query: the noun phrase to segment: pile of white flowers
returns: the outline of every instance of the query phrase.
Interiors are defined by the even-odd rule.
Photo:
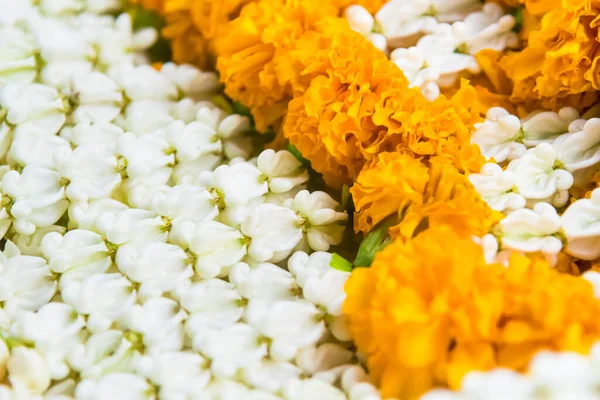
[[[575,109],[567,107],[556,112],[546,111],[535,112],[522,120],[501,108],[496,107],[489,110],[485,121],[477,126],[471,140],[481,148],[483,155],[496,162],[484,165],[480,174],[473,174],[468,177],[492,209],[507,214],[494,234],[497,240],[487,239],[491,256],[495,258],[494,249],[528,252],[544,252],[550,259],[554,259],[564,246],[567,253],[584,260],[593,260],[600,257],[600,190],[594,190],[590,199],[580,199],[571,204],[569,190],[575,187],[583,191],[600,167],[600,119],[596,117],[598,110],[594,108],[581,117]]]
[[[0,258],[0,399],[96,399],[303,400],[307,399],[374,400],[381,398],[360,363],[341,312],[348,273],[331,268],[329,246],[340,243],[348,215],[328,193],[306,191],[308,172],[290,152],[266,150],[253,159],[249,118],[222,110],[210,100],[219,91],[217,75],[183,65],[166,64],[158,71],[150,66],[144,52],[158,36],[152,28],[134,32],[129,15],[101,15],[119,10],[120,0],[1,0],[0,7],[0,233],[5,243]]]
[[[482,71],[475,57],[480,50],[489,49],[500,51],[510,48],[516,48],[519,43],[518,35],[513,31],[516,21],[512,15],[508,15],[497,3],[484,3],[479,0],[390,0],[373,16],[363,7],[355,5],[346,8],[345,15],[352,28],[368,38],[376,47],[389,54],[389,58],[397,64],[413,87],[419,87],[426,98],[432,101],[440,95],[440,89],[454,86],[460,77],[466,74],[477,74]]]

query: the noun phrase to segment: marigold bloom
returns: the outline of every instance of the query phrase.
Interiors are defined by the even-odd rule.
[[[498,264],[485,264],[481,248],[470,239],[459,236],[449,226],[427,230],[408,242],[396,241],[378,254],[370,268],[355,269],[346,285],[347,298],[344,307],[352,334],[359,350],[367,355],[367,362],[371,375],[381,388],[383,397],[397,397],[409,400],[415,399],[433,386],[459,387],[462,377],[469,371],[506,367],[522,371],[535,352],[544,349],[587,352],[593,343],[600,338],[600,304],[594,296],[591,284],[584,280],[554,271],[542,258],[512,257],[508,268]]]
[[[450,160],[460,171],[478,171],[484,162],[478,148],[470,143],[470,134],[473,124],[480,119],[475,90],[465,84],[451,100],[442,96],[433,102],[427,101],[417,88],[410,89],[402,72],[379,51],[355,32],[348,30],[333,34],[331,47],[317,52],[308,62],[304,74],[317,77],[313,79],[305,93],[297,97],[290,103],[284,130],[286,136],[313,165],[314,169],[323,174],[325,181],[331,186],[338,187],[345,183],[351,184],[365,164],[379,153],[387,151],[409,152],[418,157],[430,157],[442,155]]]
[[[514,84],[511,99],[516,104],[530,104],[556,110],[564,106],[571,106],[581,110],[593,104],[598,98],[597,90],[600,89],[600,66],[597,51],[599,37],[600,15],[600,2],[580,1],[563,2],[544,15],[539,29],[530,34],[528,46],[520,52],[507,55],[501,62],[502,67]]]
[[[405,209],[414,204],[422,204],[425,190],[429,179],[428,168],[417,159],[413,158],[406,154],[396,153],[382,153],[362,170],[351,190],[357,214],[354,220],[355,230],[366,233],[388,216],[395,214],[401,215]]]
[[[301,80],[300,73],[306,65],[300,57],[293,58],[289,53],[297,48],[297,41],[308,35],[312,44],[311,52],[330,45],[320,44],[320,40],[326,40],[330,33],[318,37],[315,32],[336,31],[338,25],[347,27],[347,21],[335,18],[339,11],[330,1],[308,0],[263,0],[250,4],[243,8],[238,18],[227,25],[228,33],[217,41],[217,51],[220,56],[217,65],[227,94],[252,110],[258,130],[263,130],[281,118],[285,112],[287,104],[296,93],[304,91],[310,79]]]
[[[202,68],[207,68],[214,57],[213,39],[217,36],[223,34],[226,30],[227,22],[236,17],[242,6],[253,0],[133,0],[133,3],[139,4],[143,7],[157,12],[165,18],[166,25],[162,32],[163,36],[170,40],[171,44],[173,61],[180,63],[187,63],[194,64]]]
[[[357,232],[367,233],[380,222],[391,215],[397,215],[399,223],[390,229],[390,234],[394,237],[411,238],[425,225],[430,228],[442,225],[451,226],[455,232],[468,237],[475,235],[482,236],[489,232],[494,224],[501,219],[501,215],[491,210],[475,189],[469,180],[443,158],[434,158],[427,162],[428,167],[420,160],[414,159],[408,155],[399,153],[382,153],[362,170],[351,190],[356,211],[354,227]]]

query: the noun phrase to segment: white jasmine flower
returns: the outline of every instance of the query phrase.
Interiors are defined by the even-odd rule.
[[[187,64],[178,65],[171,62],[164,63],[160,71],[161,75],[165,77],[171,82],[176,85],[181,94],[197,99],[199,99],[203,97],[217,89],[219,85],[219,81],[217,75],[213,72],[204,72],[191,65]]]
[[[352,365],[344,369],[340,377],[340,385],[344,391],[348,396],[350,400],[380,400],[381,397],[376,388],[371,383],[368,375],[363,368],[357,365]]]
[[[109,213],[116,214],[121,211],[129,209],[127,205],[116,200],[108,198],[103,198],[101,199],[92,200],[87,203],[74,203],[70,204],[68,212],[69,218],[69,229],[79,228],[96,232],[100,232],[96,224],[98,217],[105,213]]]
[[[558,161],[556,152],[550,144],[546,143],[542,143],[534,148],[528,150],[524,156],[519,159],[511,161],[506,169],[515,173],[516,181],[516,187],[519,193],[527,199],[529,206],[539,202],[547,202],[552,204],[556,207],[560,207],[566,204],[569,198],[568,189],[573,185],[574,179],[570,172],[564,170]]]
[[[546,203],[537,203],[533,210],[527,209],[522,209],[513,211],[500,221],[501,233],[500,237],[502,248],[526,252],[535,252],[540,251],[548,255],[553,256],[557,255],[562,248],[562,243],[560,239],[556,237],[561,227],[561,219],[558,215],[555,208]]]
[[[563,107],[558,112],[546,111],[540,110],[529,115],[522,121],[522,130],[524,137],[523,141],[527,146],[532,147],[545,142],[553,142],[556,138],[565,133],[569,132],[569,127],[571,123],[579,118],[579,112],[575,109],[571,107]]]
[[[206,327],[213,329],[221,329],[234,324],[239,321],[242,316],[243,310],[243,304],[241,296],[232,284],[220,279],[209,279],[193,283],[183,288],[179,288],[176,293],[179,302],[184,309],[188,311],[190,315],[186,321],[185,329],[190,336],[194,336],[194,332],[200,331]]]
[[[391,43],[393,47],[409,47],[421,34],[432,32],[438,24],[438,20],[442,22],[452,22],[463,18],[469,13],[481,7],[480,3],[474,0],[459,0],[455,1],[433,0],[421,0],[409,2],[402,0],[393,0],[388,2],[380,9],[376,15],[376,19],[384,34]]]
[[[489,233],[480,238],[475,236],[474,235],[473,239],[475,243],[479,245],[482,249],[484,254],[484,258],[487,264],[492,264],[498,261],[499,245],[498,240],[493,234]]]
[[[302,165],[290,152],[286,151],[275,152],[274,150],[269,149],[264,151],[258,156],[257,163],[257,167],[262,173],[268,183],[269,191],[275,193],[282,193],[287,192],[309,180],[308,171]]]
[[[16,3],[10,0],[4,0],[0,2],[0,22],[4,25],[14,25],[21,21],[26,21],[38,11],[35,9],[31,0],[27,0],[21,1]]]
[[[74,202],[86,202],[90,199],[96,199],[106,197],[110,197],[111,193],[120,185],[122,180],[121,169],[118,158],[108,149],[91,145],[85,145],[77,147],[73,150],[67,149],[56,154],[54,158],[54,162],[57,170],[66,181],[67,179],[66,194],[69,199]]]
[[[41,395],[48,389],[51,383],[51,376],[50,371],[41,355],[35,350],[21,346],[12,349],[10,359],[8,360],[7,367],[10,381],[13,386],[21,385],[25,386],[31,395]]]
[[[35,166],[26,166],[20,174],[16,171],[9,171],[4,175],[0,184],[3,194],[9,198],[12,205],[9,211],[14,221],[14,226],[18,233],[30,235],[35,232],[36,227],[47,227],[58,221],[65,212],[69,204],[65,196],[65,189],[62,177],[56,172],[48,169]]]
[[[219,154],[211,153],[202,156],[196,160],[189,162],[177,162],[172,171],[171,180],[175,185],[185,184],[198,186],[202,186],[200,177],[204,171],[212,171],[218,167],[223,161],[223,156]]]
[[[286,205],[297,213],[304,221],[302,227],[304,233],[305,231],[308,244],[311,248],[317,251],[327,251],[331,245],[336,245],[340,243],[342,239],[344,230],[344,225],[348,217],[346,213],[337,211],[339,207],[339,203],[332,198],[327,193],[319,191],[310,193],[306,189],[298,193],[293,201],[287,202]]]
[[[122,331],[116,330],[108,330],[106,331],[92,334],[87,340],[72,347],[68,355],[68,359],[69,363],[74,370],[78,372],[83,379],[97,379],[111,372],[133,372],[136,361],[140,356],[138,347],[139,343],[135,341],[138,338],[133,334],[125,335]],[[134,342],[125,338],[125,336],[132,338]]]
[[[71,117],[75,123],[110,122],[114,120],[119,114],[124,104],[124,98],[120,87],[106,75],[96,71],[86,74],[74,76],[72,80],[71,91],[71,99],[77,106]]]
[[[243,368],[241,373],[243,381],[250,386],[272,393],[276,393],[281,391],[286,382],[300,377],[302,370],[295,365],[288,362],[280,362],[271,360],[267,358]]]
[[[240,231],[236,229],[215,221],[209,221],[196,225],[192,223],[188,224],[181,224],[181,228],[184,232],[180,235],[190,238],[182,241],[189,246],[189,249],[196,259],[195,264],[196,273],[203,278],[211,278],[219,276],[225,276],[228,272],[229,268],[240,261],[247,253],[247,243],[248,241]]]
[[[0,88],[0,106],[6,113],[6,121],[13,125],[17,125],[16,130],[36,130],[46,134],[53,135],[57,133],[66,121],[66,109],[63,101],[59,96],[55,88],[39,84],[29,83],[10,83]]]
[[[286,400],[300,400],[305,399],[326,400],[324,399],[333,400],[345,400],[346,398],[345,394],[340,390],[329,384],[321,380],[315,379],[308,379],[304,380],[298,379],[287,381],[283,391],[283,398]]]
[[[253,149],[250,140],[243,135],[250,131],[251,126],[249,118],[236,114],[228,114],[219,108],[209,103],[205,103],[206,105],[198,110],[196,117],[196,121],[208,124],[214,130],[223,143],[223,148],[225,156],[229,158],[241,157],[245,159],[249,158]]]
[[[388,44],[387,39],[383,34],[377,33],[371,33],[367,35],[367,38],[374,46],[385,54],[387,54]]]
[[[69,141],[72,145],[77,146],[91,145],[92,146],[106,148],[112,152],[116,152],[116,144],[117,140],[124,132],[122,128],[112,123],[90,123],[88,122],[62,128],[59,134],[63,138]]]
[[[42,240],[47,234],[56,232],[63,236],[67,230],[65,227],[57,225],[53,225],[43,228],[38,228],[34,234],[30,235],[23,235],[16,233],[12,236],[12,240],[19,250],[22,255],[39,257],[43,257],[42,249],[41,246]]]
[[[243,263],[239,263],[233,266],[229,274],[229,280],[237,289],[242,296],[247,299],[257,299],[261,298],[268,299],[295,299],[299,294],[299,290],[291,274],[287,271],[273,264],[267,263],[259,263],[253,266]]]
[[[99,14],[105,13],[118,10],[122,7],[122,3],[118,0],[85,0],[85,9],[89,12]]]
[[[302,228],[305,221],[292,210],[288,208],[270,204],[262,204],[255,208],[243,222],[241,228],[241,232],[251,240],[248,250],[248,254],[258,261],[278,262],[287,257],[291,252],[301,241],[303,237],[303,232]]]
[[[166,128],[174,119],[170,114],[171,110],[173,106],[172,102],[167,101],[142,100],[130,103],[126,108],[123,114],[117,118],[115,122],[124,129],[139,135],[151,133],[156,130]]]
[[[48,85],[59,88],[64,88],[70,85],[71,77],[88,73],[92,70],[95,53],[94,47],[81,35],[76,27],[71,26],[56,18],[35,17],[28,20],[28,25],[34,35],[44,62],[41,66],[41,81]]]
[[[407,48],[399,48],[395,50],[390,54],[390,58],[403,72],[410,84],[410,87],[419,87],[424,96],[430,101],[435,100],[440,94],[440,89],[437,82],[440,78],[441,73],[436,66],[429,65],[426,59],[427,53],[425,49],[421,47],[413,47]]]
[[[42,355],[53,380],[63,379],[69,374],[70,369],[66,362],[67,355],[72,347],[82,341],[82,330],[85,326],[85,322],[82,316],[78,315],[72,307],[66,304],[53,302],[42,306],[37,312],[25,311],[16,316],[15,322],[11,327],[10,333],[12,337],[16,337],[33,344],[38,354]]]
[[[102,377],[96,381],[88,379],[81,380],[76,389],[75,396],[77,400],[103,400],[107,399],[120,400],[155,400],[156,396],[153,388],[147,381],[140,377],[130,373],[112,373]]]
[[[80,229],[69,230],[65,235],[55,232],[48,233],[41,241],[41,250],[44,256],[48,261],[50,269],[54,272],[62,274],[61,279],[61,287],[63,287],[67,280],[71,280],[75,279],[80,280],[92,275],[105,273],[112,264],[111,256],[108,248],[102,237],[98,234],[94,232]]]
[[[184,398],[198,398],[203,394],[206,387],[211,378],[210,371],[206,369],[208,362],[200,355],[196,353],[187,351],[179,352],[165,352],[154,354],[145,358],[145,365],[144,367],[147,371],[146,375],[149,380],[160,387],[159,395],[161,399],[170,400],[174,400]]]
[[[591,283],[594,290],[594,295],[596,298],[600,298],[600,273],[590,270],[591,271],[587,271],[581,275],[581,277]]]
[[[517,400],[526,400],[534,398],[535,388],[530,381],[522,375],[510,370],[502,369],[497,369],[490,372],[483,373],[479,372],[471,372],[463,379],[462,388],[465,398],[484,398],[492,400],[500,400],[509,398]]]
[[[17,26],[2,26],[0,29],[0,85],[5,85],[12,82],[18,82],[29,83],[34,81],[37,75],[37,61],[35,55],[36,49],[32,39],[26,31]]]
[[[146,100],[175,100],[178,96],[178,89],[169,79],[151,66],[147,65],[135,66],[131,64],[123,64],[113,68],[108,72],[108,76],[116,82],[123,88],[126,95],[131,101]]]
[[[146,62],[141,52],[151,47],[155,42],[158,36],[158,32],[152,28],[146,28],[134,31],[131,16],[127,13],[122,13],[115,19],[112,28],[98,31],[98,37],[95,43],[98,48],[98,65],[107,69],[111,66],[118,66],[131,63],[138,60],[135,59],[140,57],[142,62]]]
[[[178,162],[191,162],[197,160],[206,154],[217,153],[222,153],[222,143],[214,129],[208,125],[204,123],[194,121],[186,125],[183,121],[174,121],[165,128],[164,131],[158,131],[155,133],[164,138],[168,142],[172,149]]]
[[[313,375],[350,363],[354,357],[353,351],[347,349],[337,344],[331,343],[326,343],[318,346],[314,345],[300,350],[296,356],[295,360],[297,365],[307,374]]]
[[[302,300],[282,300],[272,301],[257,299],[250,301],[246,310],[246,319],[249,325],[256,329],[264,336],[272,340],[269,351],[272,358],[279,361],[287,361],[294,357],[299,349],[315,344],[321,337],[325,331],[322,313],[310,302]]]
[[[81,280],[72,280],[67,282],[61,289],[62,300],[73,307],[80,314],[88,316],[87,321],[87,327],[89,331],[96,332],[108,330],[113,323],[124,314],[129,313],[135,302],[136,294],[130,281],[119,273],[115,274],[103,274],[93,275]]]
[[[183,284],[193,275],[193,271],[189,263],[187,255],[180,247],[165,243],[137,240],[121,245],[117,251],[115,261],[120,271],[132,281],[140,284],[139,295],[142,299],[159,296],[163,293],[173,290]]]
[[[215,219],[219,213],[217,205],[215,204],[211,195],[207,190],[201,187],[189,185],[177,185],[170,187],[165,187],[165,191],[158,191],[154,192],[150,199],[150,208],[162,216],[170,218],[174,225],[180,221],[190,221],[198,223]]]
[[[218,167],[212,172],[203,172],[200,178],[202,186],[212,191],[217,198],[217,201],[222,202],[224,207],[229,206],[243,205],[248,203],[252,200],[261,197],[268,192],[268,184],[259,169],[248,163],[238,163],[231,166],[227,165],[222,165]]]
[[[561,217],[561,224],[567,240],[567,244],[566,249],[568,253],[576,257],[587,260],[593,260],[600,257],[600,218],[600,189],[595,189],[592,194],[590,199],[579,199],[569,206]]]
[[[517,176],[513,171],[508,170],[504,170],[498,165],[494,163],[487,163],[482,168],[480,174],[470,174],[468,178],[478,192],[486,202],[493,210],[500,211],[520,209],[525,207],[526,201],[524,197],[516,192]]]
[[[84,4],[79,0],[40,0],[38,6],[41,11],[45,14],[54,16],[65,15],[76,13],[83,11]]]
[[[127,132],[118,138],[117,147],[117,151],[126,161],[126,171],[129,178],[143,178],[145,182],[156,184],[165,184],[169,179],[171,172],[171,168],[175,161],[174,155],[169,152],[170,147],[168,142],[157,135],[147,135],[137,136],[131,132]]]
[[[151,241],[166,242],[167,234],[170,227],[170,222],[166,221],[155,213],[151,211],[136,209],[123,209],[125,210],[114,212],[105,212],[99,215],[96,221],[96,225],[99,232],[112,244],[119,245],[135,240],[146,240]]]
[[[497,4],[493,3],[484,4],[481,11],[471,13],[463,20],[453,23],[453,32],[461,42],[457,47],[463,48],[469,54],[474,55],[484,49],[492,49],[498,51],[503,51],[507,48],[516,48],[519,44],[518,35],[513,30],[515,23],[515,18],[511,15],[506,14],[503,8]]]
[[[142,335],[144,345],[149,354],[167,351],[180,351],[183,345],[184,335],[183,323],[187,316],[186,312],[182,310],[179,304],[173,300],[161,297],[148,299],[143,305],[136,305],[120,318],[120,323],[123,328],[136,332]]]
[[[352,5],[347,7],[344,13],[345,18],[347,19],[351,28],[365,36],[372,32],[374,27],[375,21],[373,16],[363,7],[359,5]]]
[[[526,146],[518,142],[521,134],[521,122],[518,117],[512,115],[502,108],[498,107],[492,107],[487,112],[486,119],[483,123],[475,124],[476,129],[471,138],[471,142],[479,146],[484,156],[488,159],[493,158],[497,163],[520,158],[526,153]]]
[[[544,388],[548,392],[553,393],[554,398],[558,399],[566,396],[575,394],[595,391],[597,384],[597,376],[587,357],[579,354],[570,352],[554,353],[543,351],[535,355],[530,364],[530,369],[532,377],[538,387]]]
[[[556,151],[558,160],[564,164],[564,168],[573,174],[575,178],[576,184],[587,184],[598,169],[600,162],[600,119],[594,118],[585,122],[583,129],[568,133],[560,136],[554,141],[553,146]]]
[[[56,292],[57,284],[54,276],[43,258],[28,256],[22,256],[16,247],[12,242],[8,241],[6,245],[5,251],[0,254],[0,301],[4,302],[4,309],[11,315],[18,315],[22,310],[35,311],[50,301]]]
[[[54,170],[54,156],[64,151],[70,151],[71,147],[69,142],[58,136],[42,134],[38,131],[32,130],[31,131],[20,130],[15,135],[7,156],[7,161],[11,164],[17,164],[23,167],[29,165],[33,165]]]
[[[232,378],[238,369],[258,361],[267,355],[267,346],[266,341],[261,340],[261,334],[248,325],[240,323],[219,330],[215,330],[209,328],[196,332],[193,338],[193,347],[211,360],[211,369],[213,376],[219,379],[225,379]]]

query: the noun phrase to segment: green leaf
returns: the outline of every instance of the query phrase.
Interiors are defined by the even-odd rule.
[[[350,272],[353,268],[353,264],[348,261],[337,253],[333,253],[332,258],[330,264],[331,267],[341,271],[348,272]]]
[[[521,30],[523,26],[523,13],[524,7],[517,7],[519,8],[514,8],[510,10],[510,15],[512,15],[515,19],[515,24],[512,30],[514,32],[519,33]]]
[[[382,250],[391,243],[391,239],[388,233],[388,229],[392,226],[396,219],[389,218],[383,222],[376,228],[367,234],[361,243],[359,247],[357,256],[354,262],[354,267],[370,267],[374,259],[376,254]]]
[[[344,210],[348,210],[349,204],[350,206],[351,198],[350,188],[348,185],[344,185],[342,189],[340,205],[340,209],[343,211]]]
[[[310,167],[310,161],[303,157],[301,153],[293,144],[289,143],[288,142],[287,150],[295,156],[304,166],[309,167]]]

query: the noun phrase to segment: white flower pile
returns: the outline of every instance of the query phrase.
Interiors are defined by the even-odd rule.
[[[329,247],[340,243],[348,215],[328,193],[306,191],[308,172],[290,152],[266,150],[253,159],[248,118],[224,111],[210,101],[218,87],[217,76],[186,65],[165,64],[159,71],[151,67],[143,53],[157,37],[154,30],[133,31],[128,14],[113,17],[101,13],[118,11],[119,0],[1,0],[0,9],[0,233],[6,243],[0,254],[0,400],[135,399],[261,400],[280,399],[376,400],[380,398],[356,356],[341,310],[345,296],[343,287],[350,274],[330,267]]]
[[[496,369],[489,372],[471,372],[463,379],[460,393],[446,390],[433,390],[421,397],[421,400],[568,400],[595,400],[600,399],[600,342],[593,347],[589,356],[583,356],[577,353],[565,352],[561,353],[543,352],[537,354],[530,363],[528,375],[524,375],[505,369]]]
[[[480,50],[491,49],[500,51],[519,46],[518,35],[513,31],[516,21],[512,15],[508,15],[502,7],[494,3],[486,3],[476,0],[390,0],[373,16],[363,7],[356,5],[346,8],[345,15],[351,27],[369,39],[378,48],[385,52],[390,51],[389,57],[402,70],[413,87],[419,87],[427,99],[433,100],[439,96],[441,88],[446,88],[454,86],[460,77],[466,74],[477,74],[482,71],[475,57]]]
[[[573,108],[565,107],[557,112],[545,111],[534,112],[523,120],[496,106],[488,111],[486,120],[477,126],[471,141],[480,147],[484,156],[491,161],[483,167],[480,173],[470,175],[469,179],[491,208],[506,214],[494,233],[499,243],[499,249],[526,252],[543,252],[553,261],[564,246],[567,253],[584,260],[594,260],[600,256],[600,191],[594,191],[591,199],[580,199],[569,205],[570,195],[568,191],[574,187],[584,190],[600,167],[600,121],[594,109],[582,116]]]

